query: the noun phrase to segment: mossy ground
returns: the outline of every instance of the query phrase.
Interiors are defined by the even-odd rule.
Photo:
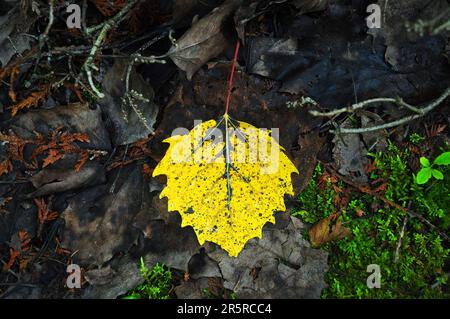
[[[167,299],[171,298],[171,294],[173,289],[173,273],[169,268],[162,264],[157,263],[150,269],[146,267],[142,258],[141,260],[140,269],[144,282],[137,287],[122,298],[125,299]]]
[[[347,196],[347,202],[342,210],[342,221],[351,231],[351,236],[334,242],[330,242],[320,248],[329,251],[329,271],[326,275],[326,281],[329,286],[322,293],[322,298],[450,298],[449,275],[449,246],[437,232],[416,218],[412,218],[404,211],[387,205],[377,197],[362,193],[348,187],[341,181],[323,181],[324,169],[318,164],[311,182],[299,196],[300,207],[292,213],[306,223],[312,224],[336,212],[336,198]],[[414,179],[414,175],[408,164],[412,157],[407,147],[401,149],[390,142],[387,150],[376,154],[368,154],[373,158],[374,168],[369,174],[370,181],[386,181],[381,195],[389,200],[421,215],[445,233],[449,234],[450,220],[450,167],[442,167],[443,180],[433,180],[424,185],[417,185]],[[381,275],[381,288],[368,288],[366,282],[368,276],[367,267],[370,263],[380,265]],[[397,252],[398,243],[402,244]]]
[[[292,214],[310,225],[342,209],[342,221],[351,231],[351,236],[338,241],[330,242],[320,248],[328,251],[330,269],[326,275],[327,288],[322,293],[322,298],[450,298],[450,282],[448,273],[450,268],[449,247],[439,234],[421,221],[408,215],[405,211],[389,206],[375,196],[359,192],[337,179],[332,180],[333,175],[329,173],[319,164],[316,168],[311,181],[299,197],[300,206]],[[441,167],[444,180],[432,180],[423,186],[417,184],[413,173],[408,164],[412,156],[407,148],[401,149],[390,142],[386,151],[369,155],[373,160],[373,168],[369,174],[370,181],[369,185],[375,181],[386,184],[380,193],[388,200],[419,214],[448,234],[450,226],[450,167]],[[141,273],[145,281],[124,297],[128,299],[167,299],[173,297],[174,276],[172,270],[161,264],[156,264],[152,269],[148,269],[141,260]],[[380,265],[381,275],[381,288],[368,288],[366,282],[368,276],[367,267],[370,263]],[[216,298],[207,289],[204,293],[205,298]],[[345,202],[343,209],[339,201]],[[414,135],[412,141],[417,143]],[[234,299],[236,295],[229,295]]]

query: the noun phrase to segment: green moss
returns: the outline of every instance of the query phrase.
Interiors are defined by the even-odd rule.
[[[450,298],[450,293],[448,275],[443,271],[447,262],[448,267],[450,249],[446,246],[439,234],[416,218],[410,218],[404,211],[390,207],[375,197],[352,191],[350,201],[342,215],[345,226],[351,229],[352,237],[326,244],[321,248],[328,250],[330,270],[325,276],[329,287],[322,292],[322,298]],[[422,186],[415,183],[413,173],[407,165],[410,154],[405,148],[401,150],[391,143],[385,152],[369,155],[374,158],[376,169],[370,173],[370,180],[384,179],[388,182],[384,196],[389,200],[420,214],[447,234],[450,224],[449,210],[450,204],[450,171],[448,167],[443,169],[444,179]],[[303,221],[312,224],[335,212],[333,200],[336,194],[332,183],[326,183],[320,190],[318,182],[323,170],[318,166],[310,183],[299,197],[302,206],[292,214]],[[366,282],[368,275],[367,266],[371,264],[379,264],[381,272],[381,288],[368,288]],[[395,263],[397,247],[405,218],[407,218],[405,230],[398,253],[398,259]],[[357,212],[365,211],[364,216],[358,217]]]
[[[123,299],[170,299],[170,292],[172,289],[172,272],[167,267],[163,265],[158,263],[154,265],[153,269],[148,269],[145,265],[143,259],[141,258],[140,270],[144,280],[144,282],[129,293]]]

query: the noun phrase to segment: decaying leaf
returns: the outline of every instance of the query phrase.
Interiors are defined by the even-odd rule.
[[[88,163],[82,167],[78,171],[71,169],[64,168],[60,169],[49,168],[45,168],[40,171],[31,178],[32,184],[37,190],[25,196],[31,198],[65,191],[102,183],[105,181],[105,171],[102,165],[92,162],[94,163]]]
[[[168,54],[176,65],[187,73],[187,78],[190,80],[195,72],[204,64],[221,53],[227,47],[227,40],[222,30],[224,24],[226,20],[239,5],[243,0],[228,0],[221,6],[215,9],[209,14],[193,25],[191,29],[186,32],[169,51]]]
[[[334,215],[330,215],[317,223],[310,229],[309,234],[312,245],[316,247],[326,243],[332,241],[344,238],[350,235],[350,229],[343,226],[342,222],[339,218]]]
[[[367,164],[367,157],[364,156],[367,152],[364,144],[358,135],[354,134],[347,134],[340,136],[335,136],[332,141],[335,145],[333,149],[333,156],[339,173],[345,176],[354,174],[357,181],[365,183],[368,179],[364,168]],[[342,128],[352,127],[350,119],[346,119],[341,126]]]
[[[150,181],[153,171],[153,169],[147,164],[143,164],[142,169],[142,173],[145,179],[149,181]]]
[[[18,115],[14,119],[11,126],[12,131],[20,138],[26,140],[34,140],[37,132],[44,136],[49,136],[52,131],[56,131],[62,127],[66,128],[68,133],[77,134],[81,134],[75,136],[88,135],[90,142],[77,140],[85,143],[83,146],[90,149],[105,150],[107,151],[111,149],[110,137],[102,119],[102,112],[99,107],[92,109],[88,104],[74,103],[75,104],[63,105],[50,109],[31,110]]]
[[[101,265],[111,259],[116,253],[127,251],[133,244],[138,236],[136,229],[130,226],[134,217],[141,210],[143,198],[149,195],[147,184],[143,182],[140,166],[131,166],[122,169],[120,175],[111,177],[107,185],[100,185],[96,187],[87,188],[69,200],[67,208],[62,212],[62,216],[65,220],[64,241],[66,248],[78,252],[75,257],[78,262]],[[90,166],[86,165],[82,168],[81,172]],[[110,191],[114,185],[114,191]],[[118,170],[114,173],[119,174]]]
[[[126,80],[128,69],[128,61],[124,60],[117,60],[107,72],[102,84],[103,90],[105,97],[99,100],[99,104],[103,112],[106,116],[113,129],[113,144],[118,145],[123,145],[132,143],[140,139],[145,138],[154,131],[153,127],[155,123],[159,108],[154,102],[154,90],[134,68],[131,70],[129,80],[129,91],[127,96],[126,87]],[[136,95],[129,95],[133,92]]]
[[[179,211],[182,218],[182,226],[192,226],[201,245],[206,241],[217,243],[232,256],[237,256],[249,239],[262,236],[262,227],[268,222],[275,223],[274,211],[285,211],[284,194],[294,195],[291,180],[291,173],[299,173],[284,152],[283,148],[277,143],[267,130],[260,130],[247,123],[230,120],[226,114],[218,123],[213,119],[195,126],[188,135],[176,135],[164,140],[170,144],[165,156],[154,170],[153,176],[165,174],[167,178],[167,187],[161,192],[160,197],[168,197],[168,211]],[[220,138],[216,129],[225,121],[225,138]],[[263,142],[270,151],[270,156],[264,150]],[[226,122],[232,123],[234,130],[230,129]],[[254,151],[259,141],[259,152]],[[214,134],[215,140],[210,139]]]
[[[31,37],[26,34],[37,18],[36,14],[25,16],[24,12],[21,12],[19,3],[17,4],[6,14],[0,16],[0,66],[5,67],[14,55],[22,53],[30,48]],[[2,11],[7,8],[7,4],[2,2]]]
[[[252,239],[246,244],[244,249],[237,258],[227,256],[226,252],[212,245],[205,245],[205,254],[218,265],[224,287],[235,292],[238,299],[253,298],[319,298],[322,290],[325,286],[324,275],[328,269],[327,262],[327,251],[311,248],[309,244],[300,234],[305,230],[305,226],[296,218],[284,213],[276,213],[276,225],[269,224],[263,227],[263,239]],[[217,273],[211,271],[211,267],[203,264],[205,266],[197,265],[196,278],[216,277]],[[176,288],[176,293],[179,298],[185,297]],[[252,269],[259,269],[256,279]]]

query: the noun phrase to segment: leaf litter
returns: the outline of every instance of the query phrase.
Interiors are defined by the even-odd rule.
[[[429,26],[421,36],[402,38],[404,25],[389,15],[384,33],[372,33],[364,27],[365,7],[344,1],[178,1],[155,4],[151,16],[159,16],[145,33],[137,30],[139,15],[134,12],[128,23],[119,23],[110,30],[93,60],[93,80],[106,97],[95,101],[88,79],[79,73],[93,43],[76,30],[68,31],[57,22],[42,47],[36,38],[23,36],[23,32],[37,33],[47,25],[48,6],[32,19],[24,19],[22,33],[13,33],[18,7],[1,10],[0,31],[0,79],[1,142],[0,149],[0,249],[4,268],[20,272],[22,281],[33,286],[12,285],[8,288],[0,287],[0,296],[7,298],[116,298],[125,294],[141,282],[138,265],[141,256],[149,266],[160,262],[186,275],[175,286],[175,296],[205,298],[203,290],[208,288],[221,298],[226,291],[234,291],[238,298],[318,298],[325,287],[324,275],[328,269],[326,252],[313,247],[348,236],[348,230],[336,215],[324,219],[311,228],[288,214],[297,203],[283,193],[296,195],[307,186],[317,162],[335,163],[337,172],[356,183],[364,182],[368,173],[365,153],[384,144],[388,132],[347,136],[336,138],[324,133],[330,124],[349,128],[359,121],[364,125],[376,125],[404,114],[404,110],[382,105],[385,116],[380,117],[375,109],[355,113],[352,119],[334,118],[328,122],[309,114],[311,108],[329,109],[345,107],[357,101],[377,96],[402,97],[413,104],[427,101],[450,83],[443,36],[426,34],[436,26]],[[283,158],[291,164],[292,188],[276,188],[273,205],[264,210],[264,218],[236,246],[219,239],[217,245],[201,235],[189,207],[179,201],[181,195],[196,200],[189,188],[170,194],[170,181],[177,173],[169,173],[169,183],[157,176],[158,164],[163,167],[168,147],[163,141],[184,138],[171,136],[174,129],[182,127],[190,131],[217,124],[206,120],[219,119],[226,101],[232,49],[238,37],[244,47],[239,56],[232,91],[230,113],[233,118],[260,128],[279,128]],[[122,11],[123,5],[95,1],[88,4],[87,19],[90,26]],[[65,263],[80,263],[84,274],[82,291],[69,291],[64,287]],[[414,1],[406,20],[425,19],[448,7],[442,0],[424,9],[422,1]],[[136,54],[165,58],[166,64],[129,63]],[[249,213],[257,208],[249,206],[237,208],[238,223],[254,222]],[[2,283],[15,284],[18,280],[8,270],[0,275]],[[382,1],[383,5],[401,11],[407,3]],[[346,207],[346,194],[340,193],[335,206]],[[124,104],[124,97],[132,91],[133,101]],[[50,69],[55,70],[51,81],[45,76]],[[314,104],[304,104],[305,97],[315,100]],[[219,142],[206,147],[222,147],[224,142]],[[203,125],[195,126],[193,120],[203,120]],[[383,183],[376,192],[382,197]],[[36,50],[45,55],[28,55]],[[136,8],[145,11],[149,6],[143,5]],[[215,186],[226,191],[222,182]],[[235,136],[236,147],[242,140]],[[16,46],[12,50],[8,36]],[[159,198],[169,193],[169,200]],[[126,32],[134,32],[134,40]],[[310,234],[310,242],[302,236]],[[217,203],[228,204],[224,198]]]

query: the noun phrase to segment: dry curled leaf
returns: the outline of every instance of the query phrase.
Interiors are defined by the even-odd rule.
[[[31,178],[31,182],[36,189],[37,190],[25,196],[28,198],[32,198],[79,188],[97,184],[105,183],[105,174],[103,166],[95,162],[91,162],[81,167],[79,171],[73,170],[50,168],[48,167],[41,170],[32,177]]]
[[[178,211],[182,217],[182,227],[192,226],[200,243],[208,241],[218,244],[232,256],[237,256],[249,239],[262,236],[262,227],[268,222],[275,223],[274,211],[285,211],[284,194],[294,195],[291,180],[291,173],[299,173],[284,152],[284,150],[271,135],[270,131],[259,129],[247,123],[231,120],[226,115],[217,123],[213,119],[195,126],[188,135],[176,135],[164,140],[170,144],[165,156],[159,163],[153,172],[153,176],[165,174],[167,178],[167,185],[159,197],[168,197],[168,211]],[[224,125],[225,134],[220,138],[217,129]],[[260,147],[256,155],[254,147]],[[271,150],[268,156],[267,148]],[[214,134],[214,141],[210,138]]]
[[[211,59],[223,52],[227,45],[227,40],[222,29],[226,21],[242,1],[240,0],[227,0],[224,4],[217,8],[194,24],[176,43],[169,51],[168,55],[177,66],[184,71],[186,71],[187,77],[190,80],[195,72]]]
[[[317,247],[323,244],[327,243],[331,241],[342,239],[350,235],[350,230],[343,225],[341,220],[333,214],[321,220],[312,227],[309,232],[310,240],[313,246]]]
[[[30,29],[38,17],[39,16],[35,14],[30,10],[21,10],[21,4],[27,3],[31,3],[31,1],[1,1],[0,30],[0,66],[5,68],[13,57],[17,55],[20,57],[26,55],[25,51],[29,50],[31,47],[32,37],[29,36]],[[15,5],[8,11],[9,5],[15,3]]]

